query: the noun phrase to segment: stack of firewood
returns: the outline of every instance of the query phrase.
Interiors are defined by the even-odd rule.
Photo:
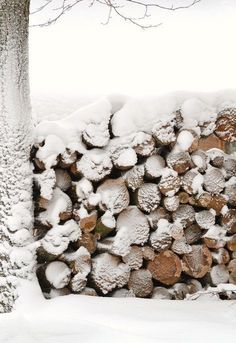
[[[42,289],[47,297],[73,293],[80,294],[123,297],[145,297],[163,299],[183,299],[192,294],[223,283],[231,283],[236,285],[236,158],[232,155],[227,155],[224,151],[208,145],[208,150],[203,150],[204,135],[209,134],[208,141],[232,142],[236,140],[236,109],[226,109],[218,114],[216,122],[204,122],[198,128],[188,129],[184,128],[181,111],[176,112],[174,120],[169,122],[157,121],[153,127],[152,134],[142,132],[136,133],[125,140],[113,137],[110,123],[88,124],[81,134],[81,139],[86,149],[84,154],[66,148],[64,153],[57,156],[54,165],[47,167],[42,157],[45,150],[45,141],[38,142],[32,150],[32,158],[35,180],[34,184],[35,218],[34,234],[38,243],[37,252],[38,265],[37,274]],[[232,298],[233,294],[228,292],[227,297]]]

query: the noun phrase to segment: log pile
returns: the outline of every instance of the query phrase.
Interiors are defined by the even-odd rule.
[[[217,139],[223,148],[224,143],[236,140],[236,109],[227,109],[219,113],[214,126],[216,130],[206,137],[204,125],[197,130],[184,128],[180,111],[176,112],[176,120],[165,122],[157,121],[153,126],[152,133],[139,132],[122,141],[112,135],[110,122],[90,123],[82,130],[80,139],[85,151],[68,148],[62,153],[53,155],[50,164],[47,153],[48,143],[44,138],[32,148],[32,162],[34,169],[34,189],[35,215],[34,236],[38,242],[37,255],[38,263],[37,274],[42,290],[47,298],[73,293],[80,294],[121,297],[146,297],[156,299],[183,299],[192,294],[223,283],[236,284],[236,158],[213,146]],[[222,298],[233,298],[233,292],[224,292]],[[47,161],[43,158],[47,155]]]

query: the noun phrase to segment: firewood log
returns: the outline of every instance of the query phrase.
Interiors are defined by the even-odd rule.
[[[128,208],[123,211],[118,215],[117,222],[116,226],[117,230],[116,236],[114,237],[114,241],[112,249],[112,252],[120,256],[126,256],[130,251],[130,246],[134,244],[142,245],[146,243],[148,239],[149,235],[149,226],[148,221],[146,217],[137,207],[133,206],[129,206]]]
[[[229,263],[230,259],[230,256],[228,251],[224,248],[220,248],[218,249],[213,252],[212,253],[213,260],[215,263],[220,265],[223,264],[225,265]]]
[[[175,283],[169,290],[170,294],[171,294],[173,299],[178,300],[182,300],[186,298],[187,294],[189,294],[189,290],[188,286],[184,283]]]
[[[157,227],[158,222],[160,219],[164,219],[169,220],[170,218],[170,214],[162,207],[158,207],[158,208],[151,212],[146,216],[148,220],[149,226],[150,224],[151,229],[155,230]]]
[[[159,188],[161,193],[166,196],[172,196],[176,194],[174,193],[177,193],[180,187],[181,182],[179,177],[177,173],[173,170],[169,168],[165,168],[162,173],[162,175],[161,179],[159,183]]]
[[[192,250],[191,252],[184,255],[182,259],[182,267],[184,272],[188,275],[195,278],[201,278],[210,270],[212,262],[212,257],[211,253],[208,248],[204,245],[192,245]]]
[[[46,168],[44,162],[39,159],[40,158],[34,157],[32,161],[34,166],[34,171],[39,173],[45,171]]]
[[[104,151],[100,149],[93,149],[86,152],[77,163],[77,167],[78,169],[85,178],[91,181],[97,182],[100,181],[110,174],[112,167],[112,163],[110,158],[108,154]]]
[[[222,171],[216,168],[212,167],[210,168],[208,168],[204,176],[204,183],[203,183],[206,190],[207,191],[213,194],[219,194],[224,189],[225,185],[225,180]]]
[[[230,233],[236,233],[236,209],[229,209],[226,213],[222,215],[221,220],[221,225],[227,229]]]
[[[186,152],[171,152],[167,157],[166,161],[169,168],[171,168],[177,172],[178,174],[182,174],[186,172],[191,166],[191,160],[189,154]]]
[[[166,209],[166,210],[171,212],[176,211],[179,206],[179,199],[178,195],[176,195],[172,197],[165,197],[163,201],[164,205],[164,206]]]
[[[174,118],[174,122],[173,120],[175,128],[180,129],[182,128],[183,124],[183,119],[184,121],[183,116],[181,110],[182,109],[179,109],[173,112]]]
[[[184,175],[181,180],[181,184],[183,189],[190,195],[199,193],[202,189],[202,187],[204,179],[203,175],[202,175],[198,172],[195,170],[191,170],[184,174]]]
[[[40,211],[44,210],[48,210],[47,209],[49,205],[49,200],[44,198],[40,196],[36,202],[37,209]]]
[[[227,267],[228,271],[231,272],[236,271],[236,259],[232,259],[229,263]]]
[[[47,262],[50,262],[56,260],[58,256],[57,254],[53,254],[44,249],[42,246],[39,246],[36,250],[37,257],[37,261],[39,264]]]
[[[188,279],[187,281],[187,285],[189,290],[189,294],[193,294],[198,292],[202,290],[202,286],[201,284],[198,280],[194,279]]]
[[[207,155],[203,150],[197,150],[191,154],[191,158],[194,165],[198,170],[198,171],[202,173],[203,172],[207,169],[208,156]]]
[[[87,283],[87,278],[82,274],[78,273],[78,274],[73,275],[70,281],[69,286],[69,287],[73,293],[77,293],[77,294],[82,292],[85,288]]]
[[[90,122],[85,128],[82,133],[82,138],[86,145],[90,148],[101,148],[105,147],[108,143],[110,138],[110,136],[108,128],[108,122],[103,121],[99,123],[96,123]]]
[[[163,300],[170,300],[172,297],[168,289],[164,287],[155,287],[153,290],[152,297],[151,297],[152,299]]]
[[[71,187],[72,183],[71,178],[69,174],[66,170],[61,169],[57,169],[55,170],[56,182],[56,187],[58,187],[63,191],[65,192],[66,191]]]
[[[126,146],[118,145],[120,146],[115,146],[110,148],[110,153],[113,164],[115,167],[116,168],[120,170],[127,170],[133,167],[137,162],[137,156],[135,150],[129,146],[128,145]]]
[[[53,192],[53,194],[52,199],[48,202],[47,203],[46,209],[45,211],[40,213],[38,217],[38,220],[45,224],[50,223],[48,224],[54,225],[58,224],[61,221],[65,221],[71,218],[72,216],[72,203],[70,197],[65,193],[60,190],[60,188],[55,188]]]
[[[156,231],[152,232],[150,236],[150,243],[153,248],[157,251],[159,251],[159,252],[167,249],[171,246],[172,242],[172,237],[170,233],[170,228],[171,224],[165,219],[160,219],[158,222]]]
[[[236,270],[235,270],[231,272],[229,278],[229,283],[236,285]]]
[[[236,234],[232,235],[234,236],[231,236],[227,242],[227,248],[231,251],[236,251]]]
[[[155,252],[153,248],[147,245],[145,246],[144,246],[140,249],[142,249],[143,259],[149,261],[153,261],[155,257]]]
[[[195,220],[195,212],[193,207],[189,205],[180,205],[177,210],[173,212],[172,216],[174,221],[179,221],[182,225],[185,228],[193,224]]]
[[[65,169],[69,169],[76,161],[78,157],[77,153],[70,150],[71,149],[66,149],[64,153],[60,155],[59,161],[58,164],[59,167]]]
[[[195,223],[185,229],[184,233],[185,235],[186,241],[188,244],[192,244],[198,242],[201,238],[203,234],[203,230]]]
[[[42,248],[48,253],[57,256],[61,255],[68,247],[71,242],[74,242],[78,240],[81,236],[81,232],[80,228],[74,220],[70,220],[65,223],[61,225],[57,225],[48,231],[41,241]]]
[[[145,163],[145,176],[150,179],[154,179],[159,177],[163,174],[162,173],[163,168],[165,168],[165,161],[163,157],[159,155],[155,154],[149,157],[148,157]]]
[[[78,164],[79,163],[75,162],[72,164],[71,165],[69,169],[71,176],[72,174],[73,179],[76,179],[74,178],[79,179],[77,178],[81,177],[81,173],[79,167],[78,169]]]
[[[66,287],[69,284],[71,276],[71,271],[69,267],[63,262],[59,261],[54,261],[47,264],[40,266],[37,270],[37,276],[41,286],[43,290],[50,290],[50,288],[54,288],[59,289]]]
[[[134,191],[143,184],[144,181],[143,180],[145,171],[144,169],[144,165],[137,165],[135,166],[124,174],[123,177],[128,188],[129,188],[133,191]]]
[[[155,140],[151,135],[146,133],[140,132],[136,137],[136,138],[133,143],[132,146],[136,153],[138,155],[142,157],[147,157],[151,155],[154,152],[155,148]]]
[[[152,292],[153,288],[152,275],[150,271],[145,269],[140,269],[131,272],[130,277],[128,283],[128,288],[133,291],[136,297],[139,297],[144,298],[149,296]]]
[[[226,244],[226,230],[220,226],[218,225],[211,225],[208,230],[203,236],[205,244],[211,249],[216,249],[223,248]]]
[[[116,223],[116,221],[112,214],[108,211],[106,211],[105,214],[98,219],[96,223],[95,232],[99,238],[97,239],[101,239],[104,238],[115,229]]]
[[[203,210],[203,211],[198,212],[195,214],[195,218],[198,225],[203,229],[207,229],[215,224],[215,216],[212,212],[207,210]]]
[[[232,184],[227,185],[224,191],[224,194],[227,196],[228,200],[228,204],[231,206],[236,207],[236,178],[234,177],[232,181]]]
[[[130,268],[132,270],[136,270],[140,269],[143,263],[143,252],[141,247],[134,245],[133,247],[132,245],[130,252],[126,255],[122,257],[123,262],[127,264]]]
[[[96,251],[98,235],[90,232],[85,232],[87,233],[82,233],[81,237],[75,244],[76,247],[84,247],[88,250],[90,254],[92,254]]]
[[[214,134],[213,133],[206,137],[200,137],[199,142],[199,149],[204,151],[208,151],[210,149],[215,148],[219,149],[224,150],[225,142],[218,137]]]
[[[161,252],[155,257],[154,261],[150,261],[147,266],[148,269],[151,273],[153,278],[163,284],[168,285],[172,285],[176,283],[179,279],[182,271],[181,261],[177,255],[171,251],[170,250],[166,250],[166,251]]]
[[[222,283],[227,283],[229,279],[229,273],[225,265],[221,264],[222,265],[216,265],[212,267],[209,273],[210,278],[212,286],[216,286]]]
[[[231,177],[235,177],[236,175],[236,159],[234,158],[226,158],[223,165],[223,169],[225,170],[226,174],[226,179],[230,179]]]
[[[177,196],[179,200],[180,204],[187,204],[189,201],[189,194],[188,194],[185,192],[181,192],[177,193]]]
[[[192,250],[191,246],[188,244],[185,237],[182,237],[182,238],[174,240],[174,241],[171,247],[171,250],[175,253],[179,255],[181,255],[186,254],[191,252]]]
[[[200,205],[202,207],[209,209],[209,210],[212,209],[216,212],[216,215],[220,215],[221,212],[223,208],[227,203],[226,197],[221,194],[216,194],[214,195],[207,192],[201,193],[197,200],[199,206]]]
[[[113,244],[114,242],[114,237],[107,237],[101,240],[98,240],[97,245],[97,247],[96,252],[101,253],[111,253]]]
[[[169,232],[172,238],[176,240],[181,239],[182,239],[184,235],[184,231],[183,227],[180,222],[176,221],[176,222],[170,224],[170,229],[169,229],[170,231]]]
[[[86,248],[82,246],[75,251],[73,252],[67,252],[63,254],[59,257],[60,261],[64,262],[70,267],[72,274],[82,274],[86,277],[87,277],[91,270],[91,256],[87,249]]]
[[[158,207],[160,203],[161,197],[158,185],[154,183],[144,183],[144,184],[140,186],[137,190],[135,194],[135,202],[138,208],[143,211],[147,213],[149,213],[154,210]],[[127,207],[128,203],[126,206]]]
[[[223,109],[220,113],[218,113],[216,124],[215,133],[216,133],[218,137],[224,141],[233,142],[236,140],[236,117],[235,112],[236,114],[236,109],[234,108]]]
[[[129,200],[130,200],[128,191],[124,181],[121,177],[117,179],[108,179],[105,181],[99,186],[97,190],[97,194],[99,194],[101,201],[99,202],[99,206],[101,210],[106,211],[108,210],[115,214],[119,213],[126,208],[129,204]]]
[[[176,137],[175,135],[173,123],[169,122],[165,122],[159,121],[153,126],[152,133],[153,136],[159,145],[168,145],[176,141]]]
[[[85,217],[82,217],[79,222],[81,230],[85,233],[93,231],[96,225],[97,221],[97,211],[93,211]]]
[[[177,137],[176,145],[174,148],[178,149],[180,151],[188,151],[186,152],[192,153],[198,149],[198,143],[199,137],[195,131],[190,129],[183,129],[178,132]]]
[[[48,169],[38,174],[34,174],[34,180],[37,186],[40,190],[40,198],[47,200],[51,200],[53,195],[53,191],[55,187],[56,183],[56,178],[55,171],[52,169]]]
[[[96,288],[104,294],[106,294],[116,288],[116,287],[121,288],[126,285],[129,279],[130,275],[130,270],[129,266],[121,262],[119,257],[114,256],[108,253],[103,253],[93,258],[92,263],[91,281],[93,282]]]

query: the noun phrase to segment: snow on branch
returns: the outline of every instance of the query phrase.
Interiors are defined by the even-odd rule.
[[[167,11],[175,11],[189,8],[195,5],[202,0],[195,0],[181,1],[181,4],[177,5],[174,5],[175,1],[173,1],[171,5],[168,6],[160,3],[160,1],[147,2],[144,0],[143,1],[135,0],[89,0],[89,8],[97,4],[108,7],[108,12],[106,21],[102,24],[108,24],[112,18],[113,13],[114,14],[119,17],[123,20],[131,23],[143,29],[147,28],[156,27],[162,24],[161,23],[151,24],[147,23],[143,23],[142,21],[151,17],[152,13],[149,12],[157,9]],[[54,15],[43,22],[32,26],[48,26],[52,24],[57,22],[62,16],[73,8],[80,3],[84,2],[84,0],[59,0],[60,4],[56,5],[59,2],[55,0],[44,0],[41,6],[32,11],[31,14],[36,14],[43,11],[46,8],[51,8]],[[127,13],[128,6],[135,8],[142,11],[142,16],[132,16]]]

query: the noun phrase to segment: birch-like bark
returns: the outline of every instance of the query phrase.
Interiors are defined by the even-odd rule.
[[[31,238],[30,231],[32,227],[32,179],[29,161],[30,148],[32,137],[32,126],[29,94],[28,71],[28,38],[29,0],[0,0],[0,312],[10,312],[14,305],[14,301],[17,296],[17,287],[18,281],[21,277],[26,278],[30,275],[34,264],[32,254],[27,247]]]

